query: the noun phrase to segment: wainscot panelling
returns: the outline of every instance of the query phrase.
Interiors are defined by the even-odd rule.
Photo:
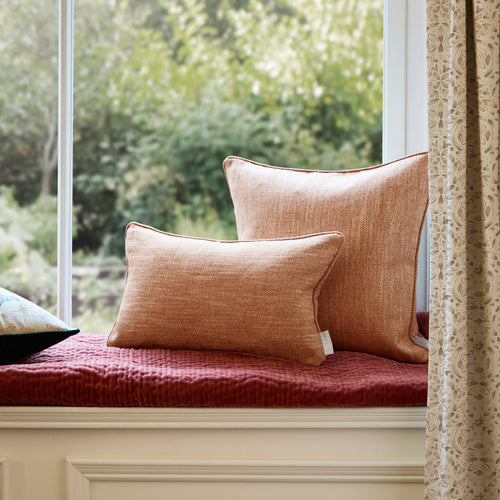
[[[381,496],[392,499],[408,490],[411,499],[412,485],[423,485],[423,463],[379,462],[352,463],[330,462],[260,460],[248,461],[180,461],[110,460],[67,458],[67,471],[68,500],[98,500],[102,498],[127,500],[136,494],[132,490],[140,491],[144,498],[151,500],[167,495],[184,494],[188,498],[222,499],[231,498],[246,499],[258,494],[260,499],[274,497],[292,499],[304,498],[304,487],[312,494],[344,490],[344,495],[349,495],[349,485],[354,485],[357,496],[363,483],[367,492],[371,490],[371,498],[377,498],[377,485]],[[400,484],[401,488],[395,492],[394,484]],[[384,485],[392,485],[386,493]],[[180,482],[189,488],[179,487]]]
[[[5,500],[6,496],[5,492],[6,486],[6,470],[7,458],[5,457],[0,456],[0,500]]]

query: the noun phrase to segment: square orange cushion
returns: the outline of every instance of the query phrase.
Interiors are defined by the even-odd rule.
[[[159,348],[205,350],[220,350],[281,359],[316,366],[326,359],[317,318],[318,298],[322,286],[330,272],[343,241],[343,235],[337,232],[261,241],[218,241],[170,234],[136,223],[130,223],[126,231],[127,277],[124,293],[116,322],[108,338],[108,346],[135,348]]]
[[[334,273],[327,279],[319,298],[319,325],[324,330],[329,330],[335,349],[365,352],[407,362],[427,362],[428,351],[413,342],[414,336],[420,336],[415,314],[416,302],[415,294],[418,248],[428,202],[427,153],[422,153],[382,165],[364,169],[341,171],[314,171],[275,167],[236,157],[230,157],[225,160],[224,167],[234,206],[238,235],[243,240],[296,236],[302,234],[335,230],[344,233],[345,241],[337,260]]]

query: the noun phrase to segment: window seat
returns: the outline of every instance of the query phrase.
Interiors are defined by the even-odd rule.
[[[23,405],[123,407],[358,407],[425,406],[427,394],[427,365],[402,363],[364,353],[338,351],[317,368],[293,363],[220,352],[176,351],[156,349],[119,349],[106,346],[107,335],[80,333],[18,363],[0,367],[0,405]]]
[[[0,366],[0,500],[11,498],[18,500],[71,500],[194,499],[241,500],[281,498],[300,500],[316,496],[354,500],[415,500],[423,498],[427,367],[397,362],[365,354],[338,351],[318,368],[224,353],[113,349],[105,347],[106,335],[78,334],[17,364]]]

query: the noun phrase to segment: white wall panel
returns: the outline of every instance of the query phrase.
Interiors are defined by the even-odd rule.
[[[309,499],[314,494],[325,498],[405,500],[421,499],[423,495],[423,468],[425,449],[425,408],[305,409],[186,409],[3,407],[0,411],[0,456],[8,457],[8,462],[2,462],[4,497],[9,500],[105,500],[208,499]]]
[[[134,500],[140,497],[152,500],[170,498],[198,498],[224,500],[249,500],[257,498],[261,500],[273,500],[280,498],[295,500],[308,498],[313,495],[326,495],[331,499],[333,494],[344,499],[359,499],[366,493],[366,498],[374,499],[378,498],[400,500],[403,496],[408,500],[421,498],[423,479],[423,463],[374,462],[356,463],[300,461],[207,461],[203,462],[189,461],[104,461],[97,459],[81,459],[69,458],[68,463],[68,500]]]

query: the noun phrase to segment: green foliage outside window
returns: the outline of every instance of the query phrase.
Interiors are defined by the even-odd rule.
[[[123,230],[131,219],[166,230],[222,239],[236,237],[231,202],[221,163],[230,154],[281,166],[318,169],[349,169],[371,165],[381,161],[382,69],[382,0],[128,0],[75,0],[74,151],[75,252],[79,263],[114,260],[123,256]],[[0,194],[0,200],[15,220],[28,212],[37,220],[52,211],[42,226],[55,232],[54,203],[57,169],[57,5],[48,0],[5,0],[0,6],[0,158],[1,184],[10,188]],[[6,224],[5,213],[0,228],[7,236],[0,238],[0,277],[9,276],[9,240],[18,238],[16,259],[36,251],[23,265],[29,268],[36,264],[47,281],[54,263],[54,248],[32,223]]]

